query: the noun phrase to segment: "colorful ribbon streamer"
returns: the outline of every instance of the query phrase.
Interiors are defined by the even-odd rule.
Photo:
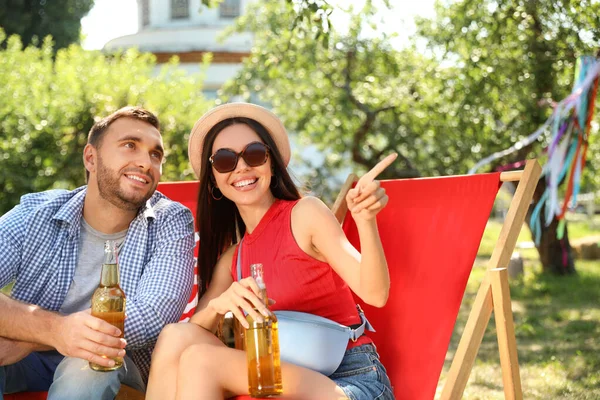
[[[594,57],[582,57],[578,59],[575,76],[575,83],[571,94],[556,105],[550,118],[536,131],[507,149],[493,154],[479,161],[468,173],[471,174],[490,162],[506,156],[532,143],[540,136],[549,131],[552,138],[547,149],[548,160],[543,167],[542,179],[546,179],[547,187],[532,213],[530,223],[534,240],[539,245],[542,229],[542,220],[546,227],[556,218],[559,222],[557,233],[557,238],[562,241],[564,234],[564,217],[570,203],[572,207],[576,204],[587,153],[589,137],[600,76],[600,60]],[[560,205],[558,189],[566,176],[566,188],[564,198]],[[563,263],[566,267],[566,257],[563,253]]]

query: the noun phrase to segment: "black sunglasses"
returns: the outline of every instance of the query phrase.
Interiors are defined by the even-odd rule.
[[[220,173],[232,172],[236,167],[240,156],[242,157],[247,165],[251,167],[257,167],[264,164],[267,160],[268,156],[269,147],[261,142],[250,142],[241,152],[237,153],[231,149],[225,148],[218,149],[209,159],[213,167]]]

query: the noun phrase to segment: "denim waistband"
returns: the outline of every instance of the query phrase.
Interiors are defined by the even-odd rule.
[[[345,353],[346,355],[350,354],[359,353],[377,353],[377,349],[375,345],[372,343],[368,343],[348,349]]]

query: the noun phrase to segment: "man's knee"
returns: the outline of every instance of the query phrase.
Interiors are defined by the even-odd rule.
[[[54,375],[54,381],[49,389],[48,400],[59,400],[80,399],[84,398],[101,400],[108,399],[114,399],[119,390],[124,374],[124,367],[114,371],[104,372],[99,372],[91,369],[88,362],[84,360],[75,358],[65,358],[58,366]]]

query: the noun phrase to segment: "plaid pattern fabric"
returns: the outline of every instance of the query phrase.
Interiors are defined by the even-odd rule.
[[[145,380],[148,376],[151,353],[159,333],[165,325],[179,320],[190,297],[194,280],[194,223],[190,210],[156,192],[131,223],[125,241],[119,255],[121,285],[127,297],[125,332],[128,353],[137,365]],[[65,298],[77,264],[78,243],[86,186],[72,191],[56,190],[26,195],[21,198],[21,203],[0,218],[0,248],[4,251],[0,260],[0,288],[14,280],[11,298],[53,311],[59,310]]]

